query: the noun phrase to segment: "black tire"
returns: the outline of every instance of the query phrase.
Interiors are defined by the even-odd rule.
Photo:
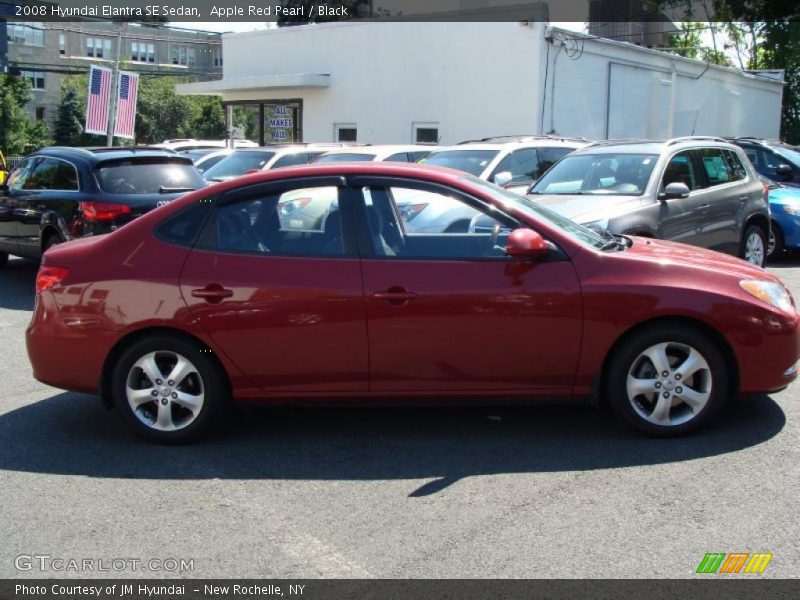
[[[761,238],[762,253],[763,257],[759,264],[753,262],[750,264],[756,264],[762,268],[766,265],[768,244],[768,238],[766,233],[763,228],[754,224],[747,227],[741,242],[740,254],[740,258],[750,262],[747,257],[748,253],[748,241],[753,235],[757,235]]]
[[[157,334],[135,342],[122,353],[113,369],[111,384],[113,403],[126,423],[134,432],[148,440],[164,444],[179,444],[195,440],[221,421],[230,396],[228,381],[224,372],[214,359],[195,344],[180,337],[167,334]],[[152,385],[142,369],[134,366],[139,360],[152,353],[156,353],[155,358],[161,373],[169,373],[171,362],[175,355],[186,358],[194,369],[184,382],[167,388],[168,381],[163,380],[161,385]],[[158,395],[152,400],[145,400],[135,411],[128,399],[127,388],[129,379],[136,389],[156,391]],[[194,413],[184,408],[180,402],[171,400],[180,392],[202,395],[201,407]],[[173,430],[161,430],[157,428],[161,407],[170,414],[168,422],[180,427]]]
[[[0,269],[4,268],[7,264],[9,259],[9,254],[4,252],[0,252]]]
[[[608,364],[607,392],[610,405],[619,418],[639,430],[653,436],[668,437],[687,434],[707,424],[724,406],[729,394],[729,368],[722,352],[708,336],[682,323],[653,325],[632,334],[615,351]],[[681,383],[680,379],[675,376],[687,355],[687,348],[694,349],[704,360],[708,368],[699,370]],[[655,362],[643,356],[644,352],[659,344],[666,344],[665,353],[670,363],[669,376],[665,378],[662,374],[653,374]],[[628,392],[628,376],[632,373],[643,381],[655,380],[654,393],[636,395],[631,399]],[[662,400],[662,394],[668,394],[671,407],[666,409],[666,421],[663,425],[653,422],[658,401]],[[694,410],[678,395],[678,391],[706,396],[705,404],[698,410]]]
[[[785,242],[784,237],[780,228],[774,221],[771,225],[771,241],[773,243],[769,246],[768,259],[775,260],[781,257],[785,249]]]
[[[63,240],[58,233],[50,233],[46,239],[43,245],[43,253],[45,252],[54,246],[59,245],[57,244],[63,243]]]

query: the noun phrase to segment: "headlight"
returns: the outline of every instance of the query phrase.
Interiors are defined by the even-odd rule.
[[[601,234],[607,230],[609,222],[608,218],[599,220],[587,223],[584,223],[583,226],[597,233]]]
[[[740,287],[745,291],[759,300],[779,309],[792,314],[796,312],[792,297],[783,285],[777,282],[757,280],[741,280]]]

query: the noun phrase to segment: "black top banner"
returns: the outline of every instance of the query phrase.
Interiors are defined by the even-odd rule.
[[[115,0],[61,0],[52,2],[35,0],[0,0],[0,17],[8,19],[48,21],[115,20],[146,22],[210,22],[214,21],[267,22],[271,21],[288,24],[360,19],[411,21],[527,21],[623,23],[628,22],[707,21],[715,19],[715,7],[726,7],[729,3],[741,12],[749,7],[751,0],[546,0],[534,2],[521,0],[347,0],[320,2],[312,0],[127,0],[123,3]],[[771,1],[759,0],[758,6],[772,14],[774,18],[782,18],[798,11],[794,3],[775,0],[775,9],[770,8]]]

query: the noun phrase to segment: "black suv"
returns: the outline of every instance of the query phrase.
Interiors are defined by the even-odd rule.
[[[9,254],[36,259],[50,246],[70,239],[108,233],[154,208],[170,201],[184,193],[206,185],[190,159],[162,149],[142,147],[124,148],[81,148],[51,147],[36,152],[20,162],[0,188],[0,268],[7,262]]]
[[[767,140],[749,137],[731,139],[731,142],[743,148],[757,172],[771,180],[782,184],[794,187],[800,187],[800,148],[775,140]]]

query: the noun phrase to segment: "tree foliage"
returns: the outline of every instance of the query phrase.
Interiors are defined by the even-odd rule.
[[[30,99],[30,83],[24,79],[16,76],[0,74],[0,147],[7,155],[22,154],[28,153],[48,144],[46,127],[43,123],[31,121],[25,107]]]
[[[678,54],[719,64],[720,52],[727,61],[744,70],[783,70],[786,84],[784,89],[781,122],[781,138],[795,144],[800,143],[800,6],[795,2],[784,2],[773,0],[707,0],[701,14],[691,13],[698,6],[689,0],[660,0],[663,8],[676,10],[681,8],[688,25],[669,42]],[[709,48],[700,35],[700,31],[710,31],[713,48]]]

